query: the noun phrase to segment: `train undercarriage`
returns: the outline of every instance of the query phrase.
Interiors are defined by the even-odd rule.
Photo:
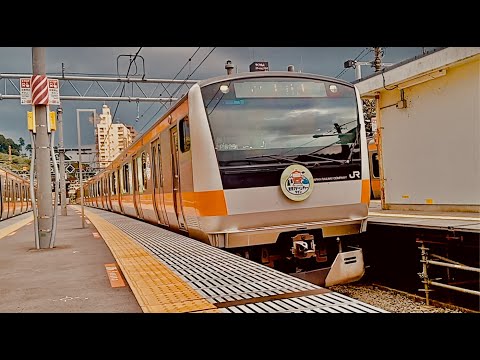
[[[227,250],[280,271],[290,274],[321,286],[329,286],[357,281],[364,275],[364,264],[362,250],[360,246],[363,235],[359,234],[324,238],[321,229],[304,232],[282,232],[275,244],[240,247]]]

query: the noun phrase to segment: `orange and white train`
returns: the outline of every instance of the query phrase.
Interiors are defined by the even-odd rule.
[[[116,158],[108,167],[84,184],[84,201],[86,205],[128,215],[207,243],[326,286],[360,280],[364,273],[364,262],[360,243],[366,229],[370,192],[369,155],[360,95],[354,85],[338,79],[312,74],[283,71],[266,71],[225,75],[200,81],[194,85],[146,132]]]
[[[0,221],[18,215],[25,213],[32,210],[30,194],[29,181],[4,168],[0,168]]]

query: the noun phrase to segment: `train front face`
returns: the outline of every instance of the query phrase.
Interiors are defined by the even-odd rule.
[[[327,268],[320,283],[327,285],[355,280],[363,275],[363,258],[359,249],[354,249],[353,255],[358,256],[357,270],[339,269],[340,274],[328,277],[337,262],[349,262],[343,258],[338,260],[338,254],[348,255],[347,245],[357,245],[359,233],[365,231],[370,193],[369,181],[368,154],[361,102],[357,91],[351,84],[334,79],[298,73],[265,72],[231,76],[190,90],[189,99],[190,105],[192,154],[195,191],[223,191],[226,213],[199,217],[202,229],[209,234],[210,243],[261,260],[265,263],[282,264],[293,271]],[[208,133],[200,124],[208,125]]]

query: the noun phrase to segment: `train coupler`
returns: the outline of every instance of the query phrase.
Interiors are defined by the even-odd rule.
[[[316,251],[314,237],[313,235],[306,233],[302,234],[297,234],[296,236],[292,237],[293,245],[291,249],[292,254],[297,258],[303,259],[317,256]]]

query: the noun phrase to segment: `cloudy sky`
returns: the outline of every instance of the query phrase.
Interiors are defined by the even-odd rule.
[[[270,70],[285,70],[290,63],[299,71],[337,77],[350,81],[355,80],[355,70],[349,69],[342,73],[344,61],[357,58],[361,61],[371,61],[375,57],[371,47],[257,47],[253,48],[241,47],[142,47],[135,65],[130,68],[130,75],[143,75],[147,78],[176,79],[185,79],[191,74],[190,78],[198,80],[225,74],[225,60],[231,60],[238,72],[249,71],[249,65],[254,61],[269,61]],[[124,55],[133,55],[141,48],[137,47],[51,47],[46,47],[46,74],[61,74],[63,62],[65,75],[80,75],[125,76],[129,65],[129,57]],[[157,103],[137,103],[106,101],[117,121],[132,125],[140,132],[145,132],[166,109]],[[21,105],[19,100],[0,100],[0,133],[18,143],[18,138],[23,137],[28,145],[30,136],[26,128],[26,112],[31,110],[31,106]],[[11,73],[32,75],[32,47],[0,47],[0,74]],[[66,101],[63,104],[64,116],[64,139],[65,147],[77,147],[76,109],[96,109],[100,112],[104,102]],[[396,63],[421,54],[422,47],[385,47],[383,59],[383,63]],[[142,96],[139,89],[130,85],[121,86],[113,93],[118,84],[102,84],[108,94],[119,96],[123,88],[123,96]],[[167,97],[177,89],[178,85],[172,84],[165,89],[155,84],[141,87],[147,95],[154,97]],[[88,114],[83,112],[81,120],[82,144],[94,144],[92,125],[87,122]],[[0,94],[18,94],[13,86],[5,79],[0,79]],[[77,95],[70,84],[64,83],[60,91],[60,95]],[[83,94],[87,91],[90,82],[72,82],[76,89]],[[87,96],[103,96],[103,92],[97,85],[93,85],[88,91]],[[362,66],[362,77],[371,74],[374,70],[367,66]],[[18,80],[12,80],[18,88]],[[56,106],[52,106],[50,110],[56,110]]]

